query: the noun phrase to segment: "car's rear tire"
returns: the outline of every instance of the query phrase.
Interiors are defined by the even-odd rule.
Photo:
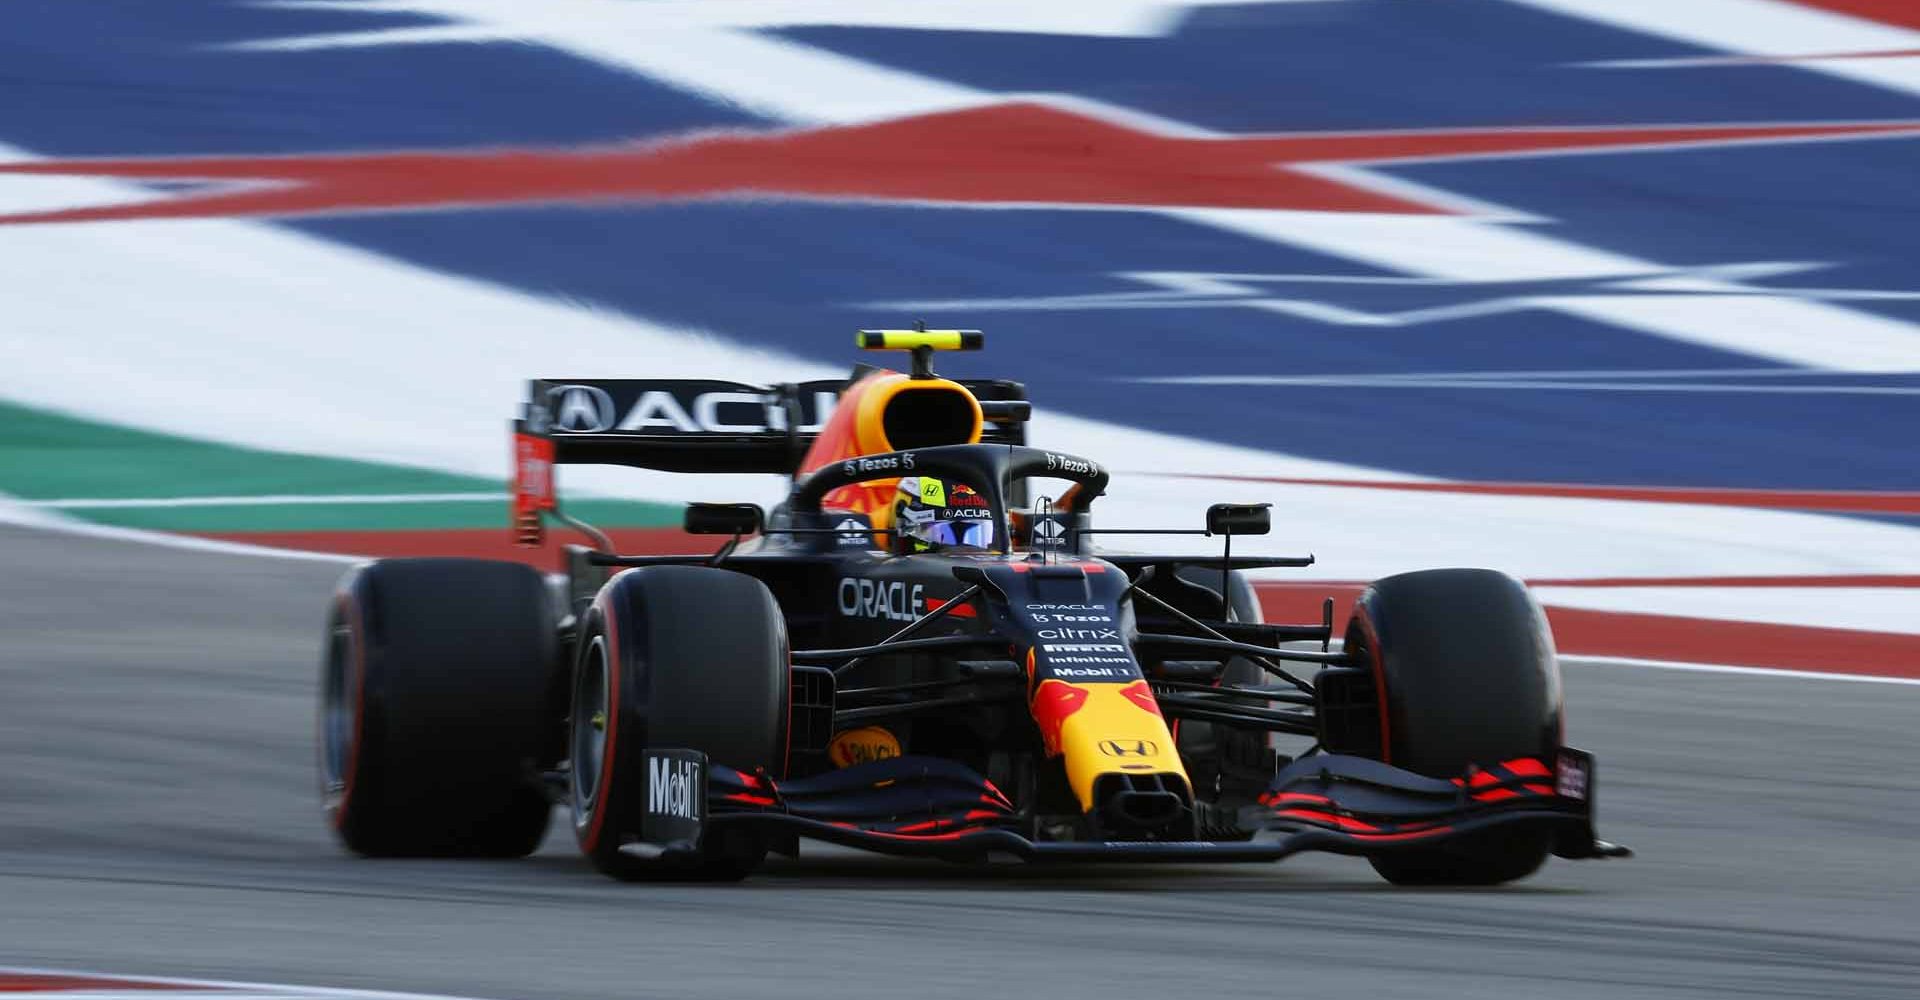
[[[624,879],[734,880],[745,877],[765,859],[767,843],[736,828],[709,828],[698,860],[645,859],[621,852],[620,846],[641,828],[645,781],[642,751],[649,747],[697,750],[708,755],[709,763],[781,776],[786,768],[789,685],[788,645],[784,618],[769,589],[757,579],[723,569],[690,566],[656,566],[623,572],[604,587],[584,618],[576,660],[570,721],[571,811],[580,847],[599,871]]]
[[[517,857],[532,853],[543,838],[553,811],[539,777],[541,739],[555,710],[547,697],[558,645],[550,598],[540,574],[521,564],[463,559],[396,559],[361,565],[345,576],[333,599],[322,671],[320,762],[323,801],[331,826],[347,848],[366,856]]]
[[[1441,569],[1402,574],[1376,581],[1360,596],[1346,633],[1346,646],[1358,666],[1371,668],[1381,707],[1381,760],[1428,777],[1458,777],[1472,765],[1490,765],[1521,757],[1551,757],[1561,743],[1562,705],[1560,676],[1551,633],[1543,612],[1520,581],[1490,569]],[[1439,848],[1395,851],[1370,858],[1374,868],[1392,883],[1413,885],[1491,885],[1524,878],[1540,868],[1553,844],[1551,831],[1528,827],[1495,829]]]

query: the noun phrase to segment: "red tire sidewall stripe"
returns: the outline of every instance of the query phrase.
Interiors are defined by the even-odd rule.
[[[1384,671],[1383,654],[1378,634],[1366,610],[1365,601],[1358,602],[1355,611],[1355,622],[1365,638],[1370,668],[1376,685],[1376,696],[1381,734],[1381,762],[1391,763],[1391,734],[1388,690]]]
[[[353,676],[354,727],[347,758],[342,770],[343,787],[332,811],[332,824],[337,829],[343,829],[347,822],[365,735],[366,644],[363,629],[364,623],[351,587],[337,598],[347,623]]]
[[[609,602],[599,604],[602,615],[602,625],[605,637],[604,667],[607,690],[607,707],[606,732],[601,765],[593,800],[593,812],[581,846],[590,854],[598,849],[609,808],[613,773],[617,766],[617,732],[621,714],[620,685],[621,673],[615,616]]]

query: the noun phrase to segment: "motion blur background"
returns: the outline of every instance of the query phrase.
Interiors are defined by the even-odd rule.
[[[981,975],[1062,992],[1145,996],[1194,983],[1479,994],[1545,975],[1557,995],[1910,993],[1919,976],[1908,762],[1920,666],[1920,281],[1920,4],[1905,0],[1141,0],[947,3],[619,0],[11,0],[0,8],[0,963],[501,996],[893,994],[910,959],[915,993],[975,993]],[[846,372],[853,329],[913,322],[986,329],[985,353],[941,358],[943,374],[1024,379],[1038,406],[1033,439],[1113,466],[1105,523],[1193,525],[1211,498],[1274,502],[1273,552],[1314,551],[1316,567],[1262,578],[1269,615],[1317,615],[1317,600],[1390,572],[1439,565],[1492,565],[1533,583],[1568,657],[1570,740],[1600,755],[1602,834],[1642,849],[1627,865],[1559,865],[1505,893],[1385,893],[1358,862],[1311,858],[1276,869],[962,878],[944,869],[830,857],[722,891],[603,886],[560,832],[526,865],[371,864],[338,856],[314,808],[310,727],[323,595],[351,556],[428,553],[528,557],[507,544],[505,424],[529,376],[719,377],[766,384]],[[568,506],[638,551],[676,547],[679,500],[777,498],[780,482],[566,468]]]

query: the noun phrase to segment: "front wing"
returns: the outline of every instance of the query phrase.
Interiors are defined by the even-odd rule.
[[[701,754],[684,750],[648,749],[650,776],[658,760],[683,769],[696,762],[705,773],[705,796],[650,795],[643,836],[621,849],[646,858],[694,852],[706,831],[740,824],[773,835],[800,836],[883,853],[958,861],[1115,862],[1271,861],[1312,850],[1367,856],[1438,846],[1497,827],[1531,825],[1552,831],[1556,855],[1569,858],[1625,856],[1628,850],[1596,839],[1592,815],[1594,772],[1590,754],[1565,748],[1551,759],[1519,758],[1442,781],[1363,758],[1325,753],[1297,760],[1277,773],[1266,793],[1237,816],[1238,837],[1190,841],[1046,841],[1022,835],[1023,819],[992,782],[956,762],[918,755],[883,759],[807,778],[782,780],[706,762]]]

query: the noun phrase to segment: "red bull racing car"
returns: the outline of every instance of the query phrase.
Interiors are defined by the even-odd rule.
[[[540,845],[556,800],[566,805],[580,848],[600,871],[622,878],[737,879],[807,839],[962,862],[1258,861],[1312,849],[1362,856],[1394,883],[1493,884],[1528,876],[1546,860],[1626,854],[1594,836],[1594,760],[1562,742],[1561,685],[1549,626],[1522,583],[1492,570],[1441,568],[1376,581],[1344,622],[1264,623],[1244,570],[1311,564],[1312,558],[1232,555],[1232,538],[1268,531],[1266,505],[1212,504],[1201,527],[1153,530],[1222,538],[1218,554],[1132,555],[1094,543],[1132,530],[1097,526],[1093,516],[1110,476],[1096,460],[1026,445],[1024,388],[1009,381],[943,379],[932,372],[934,350],[979,347],[977,331],[863,331],[862,347],[912,351],[910,372],[860,367],[848,381],[762,387],[719,381],[535,380],[516,426],[515,529],[522,544],[543,545],[550,521],[576,526],[597,544],[563,548],[564,575],[545,576],[521,564],[472,560],[383,560],[353,569],[334,596],[323,664],[321,781],[329,823],[347,848],[366,855],[523,856]],[[783,504],[690,504],[686,530],[722,539],[715,552],[624,556],[558,507],[555,465],[605,463],[678,471],[778,473],[792,478]]]

